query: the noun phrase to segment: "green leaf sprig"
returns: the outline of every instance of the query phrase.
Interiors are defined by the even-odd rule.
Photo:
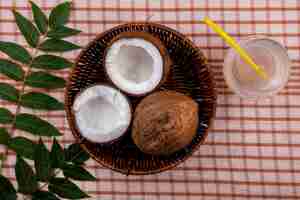
[[[70,199],[79,199],[89,197],[86,193],[81,190],[72,180],[84,181],[93,181],[97,179],[83,167],[85,161],[89,160],[89,155],[81,148],[80,144],[72,144],[67,148],[62,148],[55,137],[63,135],[54,125],[36,115],[27,113],[20,113],[21,107],[37,110],[44,110],[57,111],[64,110],[64,104],[54,97],[39,91],[34,91],[34,88],[43,88],[49,90],[63,88],[65,87],[65,81],[63,78],[53,74],[54,71],[65,69],[72,67],[73,63],[66,59],[60,56],[51,54],[53,52],[65,52],[75,50],[80,48],[80,46],[64,39],[78,34],[82,31],[66,26],[71,10],[71,3],[67,2],[61,3],[51,10],[49,17],[42,11],[40,7],[33,2],[29,0],[32,10],[33,18],[33,22],[25,17],[16,10],[12,11],[17,25],[29,46],[33,49],[32,53],[22,46],[13,42],[0,41],[0,51],[8,56],[9,59],[0,58],[0,73],[8,78],[21,84],[21,88],[16,88],[12,84],[0,82],[0,98],[13,103],[17,106],[16,112],[13,113],[6,108],[0,108],[0,124],[10,125],[12,129],[0,128],[0,144],[17,153],[15,168],[15,172],[17,183],[17,190],[13,185],[9,179],[0,174],[0,199],[9,200],[17,200],[17,194],[24,194],[24,199],[29,198],[35,200],[47,199],[50,200],[58,200],[60,197]],[[17,136],[13,137],[15,130],[21,130],[39,138],[38,142],[33,141],[25,137]],[[41,137],[54,137],[51,150],[50,152]],[[7,155],[7,152],[0,157],[2,162]],[[32,167],[27,160],[32,160],[34,164]],[[25,92],[26,87],[31,90]],[[56,177],[63,173],[63,177]]]

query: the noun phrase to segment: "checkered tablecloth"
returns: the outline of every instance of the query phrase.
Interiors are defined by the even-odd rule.
[[[171,27],[183,33],[198,45],[208,59],[214,74],[218,92],[218,103],[216,117],[213,128],[210,132],[204,145],[188,160],[172,170],[155,175],[145,176],[125,176],[111,171],[100,166],[93,160],[87,161],[87,167],[97,178],[96,182],[78,183],[81,187],[96,199],[132,200],[198,200],[267,199],[300,199],[300,0],[141,0],[74,0],[73,8],[70,25],[84,31],[80,35],[71,39],[84,46],[98,34],[121,23],[148,19]],[[266,34],[285,45],[292,61],[291,75],[287,86],[276,97],[258,101],[252,101],[242,100],[231,92],[226,86],[222,72],[223,59],[228,46],[214,33],[209,30],[200,20],[205,16],[209,16],[224,27],[224,29],[237,39],[252,34]],[[25,44],[24,40],[17,29],[10,11],[13,5],[13,0],[0,0],[0,40],[16,41]],[[65,134],[59,139],[64,146],[74,141],[67,124],[64,112],[36,112],[43,118],[56,125]],[[14,169],[15,157],[13,152],[9,151],[8,159],[5,163],[3,173],[15,183]],[[16,0],[16,8],[26,16],[30,16],[28,1],[22,0]],[[50,0],[37,1],[47,12],[56,4],[62,1]],[[50,93],[63,101],[63,90],[56,90]],[[78,55],[79,51],[65,54],[67,58],[73,59]],[[1,101],[1,106],[5,106],[15,111],[14,105]],[[63,71],[56,74],[67,78],[69,71]],[[19,85],[0,75],[1,81],[8,82]],[[13,135],[23,135],[30,136],[21,132],[17,132]],[[4,148],[0,146],[0,152],[4,152]]]

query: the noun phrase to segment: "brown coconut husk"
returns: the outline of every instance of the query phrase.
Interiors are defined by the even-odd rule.
[[[190,143],[196,133],[198,125],[198,104],[191,98],[178,92],[170,91],[161,91],[148,96],[144,99],[141,102],[137,107],[135,112],[133,125],[132,136],[133,140],[140,150],[146,153],[156,155],[169,155],[183,148]]]

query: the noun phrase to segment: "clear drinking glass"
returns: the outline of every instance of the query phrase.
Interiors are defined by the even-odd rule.
[[[267,81],[263,79],[246,63],[242,59],[235,51],[234,49],[229,49],[224,61],[224,67],[223,71],[226,82],[233,91],[241,97],[249,99],[256,99],[261,97],[272,96],[281,90],[286,84],[289,78],[290,66],[290,60],[288,56],[287,51],[281,44],[265,36],[254,36],[244,38],[239,41],[239,45],[249,54],[256,64],[260,65],[266,72],[269,78]]]

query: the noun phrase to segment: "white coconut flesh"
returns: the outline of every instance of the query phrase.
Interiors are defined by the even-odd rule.
[[[75,117],[76,124],[82,136],[91,141],[99,143],[108,142],[118,138],[126,131],[130,123],[131,119],[131,111],[130,106],[127,100],[123,94],[117,90],[111,87],[103,85],[99,85],[90,87],[85,90],[79,95],[76,98],[73,105],[73,109]]]
[[[130,94],[140,95],[152,91],[158,85],[163,77],[163,59],[158,49],[155,45],[148,41],[141,38],[124,38],[118,40],[114,42],[108,50],[106,56],[105,61],[105,65],[107,73],[109,77],[116,86],[122,90]]]

